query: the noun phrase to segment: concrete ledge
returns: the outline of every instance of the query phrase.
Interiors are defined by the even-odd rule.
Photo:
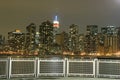
[[[43,77],[45,78],[19,78],[5,79],[0,79],[1,80],[118,80],[120,79],[116,79],[104,78],[88,78],[74,77],[56,77],[52,78],[46,77],[47,78]]]

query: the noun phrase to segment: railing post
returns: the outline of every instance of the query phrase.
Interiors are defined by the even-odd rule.
[[[37,72],[36,74],[37,69],[36,71],[37,67],[36,69],[37,65],[37,58],[35,56],[34,63],[34,75],[35,79],[36,77]]]
[[[64,67],[63,65],[64,69],[64,77],[67,77],[67,60],[69,59],[65,58],[64,61]]]
[[[98,74],[97,75],[98,71],[98,64],[97,66],[98,62],[98,59],[96,57],[94,60],[94,69],[93,67],[94,71],[94,78],[96,78]]]
[[[70,59],[66,58],[66,77],[68,77],[69,71],[69,60]]]
[[[8,80],[9,76],[9,58],[7,58],[6,65],[6,77]]]
[[[11,62],[12,64],[11,57],[9,57],[8,60],[8,77],[6,78],[10,79],[11,75],[11,68],[12,70],[11,65],[12,65]]]
[[[39,72],[39,58],[37,56],[35,59],[36,63],[35,61],[36,69],[36,74],[35,78],[38,78]]]

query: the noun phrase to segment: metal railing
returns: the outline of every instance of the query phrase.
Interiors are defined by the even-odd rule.
[[[96,77],[101,78],[101,77],[116,78],[120,78],[120,60],[109,60],[93,59],[58,59],[60,60],[53,59],[55,60],[49,59],[32,58],[0,58],[0,78],[4,78],[21,77],[33,77],[50,76],[62,76],[66,77],[73,76],[92,77]]]
[[[9,78],[12,77],[29,77],[33,76],[33,78],[36,74],[36,63],[34,58],[12,58],[10,59],[9,72]]]
[[[8,59],[6,58],[0,58],[0,78],[4,78],[8,77]]]
[[[37,68],[38,72],[38,76],[65,76],[65,60],[48,60],[50,59],[46,60],[40,60],[42,59],[38,60],[38,70]]]
[[[70,76],[87,76],[85,77],[90,76],[94,77],[95,75],[95,61],[93,60],[87,60],[83,59],[85,60],[67,60],[67,75]]]
[[[97,76],[99,77],[103,77],[116,78],[120,78],[120,60],[98,60],[97,65]]]

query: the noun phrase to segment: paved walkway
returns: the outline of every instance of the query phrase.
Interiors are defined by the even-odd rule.
[[[31,78],[19,78],[7,79],[0,79],[1,80],[120,80],[120,79],[116,79],[104,78],[86,78],[74,77],[67,77],[63,78],[64,77],[60,78],[37,78],[39,79]]]

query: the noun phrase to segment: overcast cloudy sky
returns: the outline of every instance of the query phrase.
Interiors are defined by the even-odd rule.
[[[119,26],[120,24],[120,0],[0,0],[0,34],[4,35],[6,36],[8,31],[9,32],[12,31],[16,29],[21,29],[23,33],[25,31],[25,27],[31,23],[31,22],[35,23],[37,27],[44,21],[47,20],[51,20],[51,22],[56,14],[59,16],[60,26],[60,31],[63,31],[68,29],[69,25],[73,24],[73,23],[78,25],[79,26],[79,30],[81,33],[85,32],[86,26],[86,25],[93,24],[99,25],[99,27],[104,26],[111,25],[115,26]]]

